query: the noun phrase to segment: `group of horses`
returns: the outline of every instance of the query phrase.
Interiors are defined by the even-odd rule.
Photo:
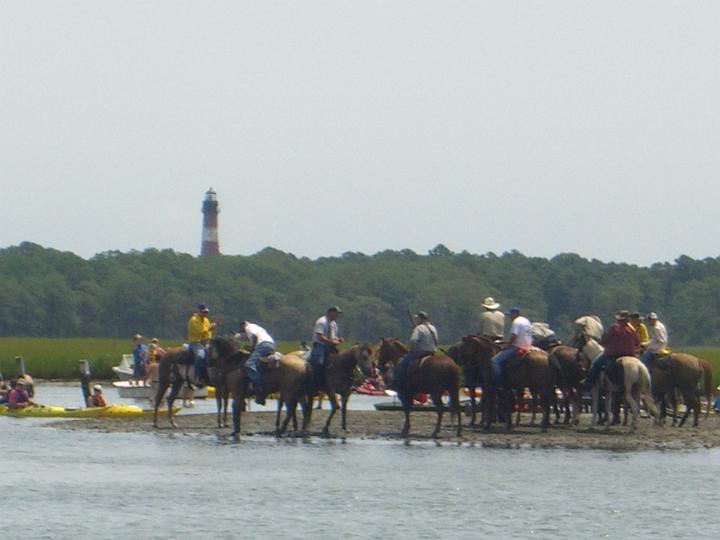
[[[578,424],[582,405],[583,383],[592,360],[602,352],[602,347],[589,335],[577,335],[570,346],[554,341],[544,348],[532,347],[521,357],[505,363],[505,383],[502,389],[495,389],[491,381],[491,360],[503,344],[475,335],[467,335],[452,345],[409,365],[404,385],[396,390],[404,412],[403,437],[409,434],[413,395],[429,394],[438,414],[432,437],[439,435],[444,411],[448,408],[459,436],[462,428],[459,394],[462,369],[465,386],[469,389],[471,426],[477,425],[479,412],[481,426],[488,430],[493,422],[503,422],[508,430],[512,427],[515,405],[528,389],[532,397],[533,423],[537,404],[542,414],[541,427],[544,432],[550,425],[551,407],[555,407],[557,423],[564,410],[564,423]],[[358,369],[367,376],[374,362],[390,385],[394,366],[408,350],[398,338],[382,338],[378,345],[356,344],[344,351],[334,351],[327,356],[323,377],[314,377],[312,365],[305,360],[306,351],[296,351],[282,355],[273,366],[263,368],[263,392],[278,394],[275,430],[278,437],[286,432],[291,420],[297,432],[296,409],[300,405],[303,417],[300,433],[306,434],[311,421],[314,400],[322,391],[328,398],[332,408],[321,433],[328,436],[332,418],[341,409],[341,428],[347,432],[347,402],[355,384]],[[704,375],[709,410],[712,394],[712,371],[709,362],[684,353],[673,353],[651,365],[650,371],[635,357],[621,357],[600,377],[600,381],[593,389],[593,425],[601,421],[599,402],[601,394],[605,395],[605,423],[609,425],[614,403],[623,403],[633,414],[631,430],[636,429],[641,399],[659,424],[664,414],[667,399],[676,411],[676,396],[680,394],[687,408],[680,425],[694,412],[693,425],[697,427],[700,413],[699,382]],[[208,344],[207,365],[217,392],[217,427],[227,427],[228,396],[232,394],[232,435],[239,435],[245,403],[254,393],[243,367],[250,354],[232,338],[215,337]],[[181,387],[191,379],[193,352],[181,349],[169,349],[160,361],[153,425],[158,426],[158,409],[168,388],[168,415],[170,424],[175,427],[172,404]],[[475,389],[482,387],[482,398],[479,405],[475,397]],[[447,406],[443,401],[443,395],[449,395]],[[562,397],[558,403],[557,389]]]

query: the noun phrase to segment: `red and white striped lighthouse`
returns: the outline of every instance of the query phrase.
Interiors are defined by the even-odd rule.
[[[201,251],[201,256],[206,256],[219,255],[218,224],[218,214],[219,210],[217,196],[214,190],[211,187],[205,194],[202,208],[203,218],[202,238]]]

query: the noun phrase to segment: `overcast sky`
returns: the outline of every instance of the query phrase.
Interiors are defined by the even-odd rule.
[[[309,257],[409,248],[422,254],[440,242],[455,251],[503,253],[514,248],[527,255],[550,257],[566,251],[601,260],[649,264],[686,255],[699,258],[719,256],[718,179],[720,160],[720,2],[648,2],[376,1],[93,1],[53,2],[0,0],[0,248],[28,241],[89,257],[102,251],[156,248],[199,254],[201,238],[201,201],[210,185],[220,198],[220,249],[225,254],[251,254],[267,246]]]

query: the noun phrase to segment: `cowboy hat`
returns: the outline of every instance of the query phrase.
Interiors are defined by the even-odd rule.
[[[482,307],[493,310],[499,308],[500,304],[495,301],[493,297],[486,297],[482,303]]]

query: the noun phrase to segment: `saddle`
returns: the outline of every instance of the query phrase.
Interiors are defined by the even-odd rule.
[[[655,365],[660,369],[671,369],[673,362],[672,354],[668,354],[663,356],[658,355],[654,355]]]
[[[278,352],[275,352],[271,354],[261,357],[259,362],[261,370],[264,371],[271,370],[279,368],[282,354]]]

